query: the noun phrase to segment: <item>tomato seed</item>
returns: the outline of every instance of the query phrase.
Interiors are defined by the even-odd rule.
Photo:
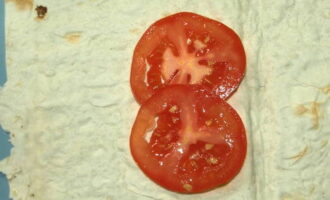
[[[218,163],[218,159],[214,157],[211,157],[208,161],[208,163],[213,164],[217,164]]]
[[[208,43],[210,41],[210,37],[208,36],[204,39],[204,43]]]
[[[192,185],[188,184],[184,184],[183,187],[185,190],[190,191],[192,190]]]
[[[214,146],[214,144],[205,144],[205,146],[204,146],[206,150],[209,150],[213,148]]]
[[[176,106],[172,106],[169,110],[169,112],[174,113],[176,110],[177,112],[178,107],[175,105]]]
[[[210,126],[212,124],[212,120],[208,120],[204,122],[206,123],[205,124],[208,126]]]
[[[206,43],[205,45],[203,42],[199,40],[195,40],[194,43],[194,45],[195,49],[200,50],[206,47]]]

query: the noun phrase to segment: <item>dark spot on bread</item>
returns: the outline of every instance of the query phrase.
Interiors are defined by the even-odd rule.
[[[35,9],[37,13],[37,18],[39,19],[43,19],[45,16],[47,12],[47,7],[43,6],[39,5],[41,6],[37,6]]]

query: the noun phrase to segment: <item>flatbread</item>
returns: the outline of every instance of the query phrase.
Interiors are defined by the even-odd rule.
[[[141,0],[137,1],[77,0],[49,0],[23,1],[11,0],[6,2],[6,56],[8,80],[5,86],[0,89],[0,122],[3,128],[10,132],[11,141],[14,145],[11,156],[0,162],[0,170],[6,174],[10,185],[10,196],[15,200],[61,200],[65,199],[76,200],[159,199],[163,200],[208,199],[238,200],[249,199],[271,200],[306,199],[330,199],[329,186],[329,129],[330,103],[329,99],[330,71],[329,6],[328,1],[319,1],[312,5],[284,0],[275,1],[190,1],[186,0],[154,1]],[[244,167],[238,176],[227,185],[206,193],[193,195],[182,195],[167,191],[149,180],[138,168],[131,157],[128,144],[130,130],[138,108],[130,90],[129,80],[130,64],[135,44],[149,25],[158,19],[180,11],[191,11],[221,21],[234,29],[240,36],[246,49],[248,63],[246,76],[238,91],[229,101],[242,117],[248,133],[249,151]],[[35,10],[38,6],[47,7],[42,10]]]

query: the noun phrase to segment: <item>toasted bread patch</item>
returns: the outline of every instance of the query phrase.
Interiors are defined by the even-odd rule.
[[[33,5],[33,0],[6,0],[6,2],[11,2],[15,3],[18,9],[21,10],[25,10],[32,9]]]

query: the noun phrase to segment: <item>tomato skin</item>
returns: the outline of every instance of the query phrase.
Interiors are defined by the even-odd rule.
[[[246,59],[244,48],[238,35],[231,29],[225,25],[219,22],[193,13],[185,12],[181,12],[164,18],[157,21],[148,28],[137,44],[134,51],[131,69],[130,81],[132,91],[136,100],[141,104],[151,97],[156,91],[165,86],[171,84],[196,84],[204,86],[223,99],[228,99],[237,89],[245,73]],[[178,63],[189,60],[196,66],[191,69],[185,66],[174,66]],[[194,45],[184,44],[180,47],[180,39],[176,38],[182,38],[182,42],[192,38]],[[194,42],[202,40],[205,42],[206,47],[199,43],[202,48],[198,50]],[[180,72],[174,75],[177,68]]]
[[[161,186],[169,190],[181,193],[195,193],[204,192],[229,182],[238,174],[244,162],[247,146],[244,126],[238,114],[227,103],[208,91],[207,89],[197,86],[173,85],[159,90],[141,106],[133,126],[130,139],[130,145],[131,153],[134,159],[143,172],[152,180]],[[145,136],[149,129],[153,131],[149,143],[146,141]],[[210,127],[205,126],[205,120],[213,120],[213,123]],[[171,117],[179,117],[179,122],[170,122]],[[216,142],[211,149],[206,148],[206,145],[211,145],[212,141]],[[165,144],[163,141],[171,141],[167,147],[161,147]],[[196,152],[200,154],[197,159],[191,157],[197,155]],[[210,160],[212,162],[218,160],[218,163],[206,163]],[[167,140],[167,135],[175,136]],[[173,111],[173,105],[177,106],[176,111]],[[168,146],[173,147],[168,152],[167,148]],[[194,169],[194,161],[198,167]],[[175,133],[167,134],[173,130]],[[159,120],[155,123],[156,117]],[[209,133],[208,137],[203,137]]]

